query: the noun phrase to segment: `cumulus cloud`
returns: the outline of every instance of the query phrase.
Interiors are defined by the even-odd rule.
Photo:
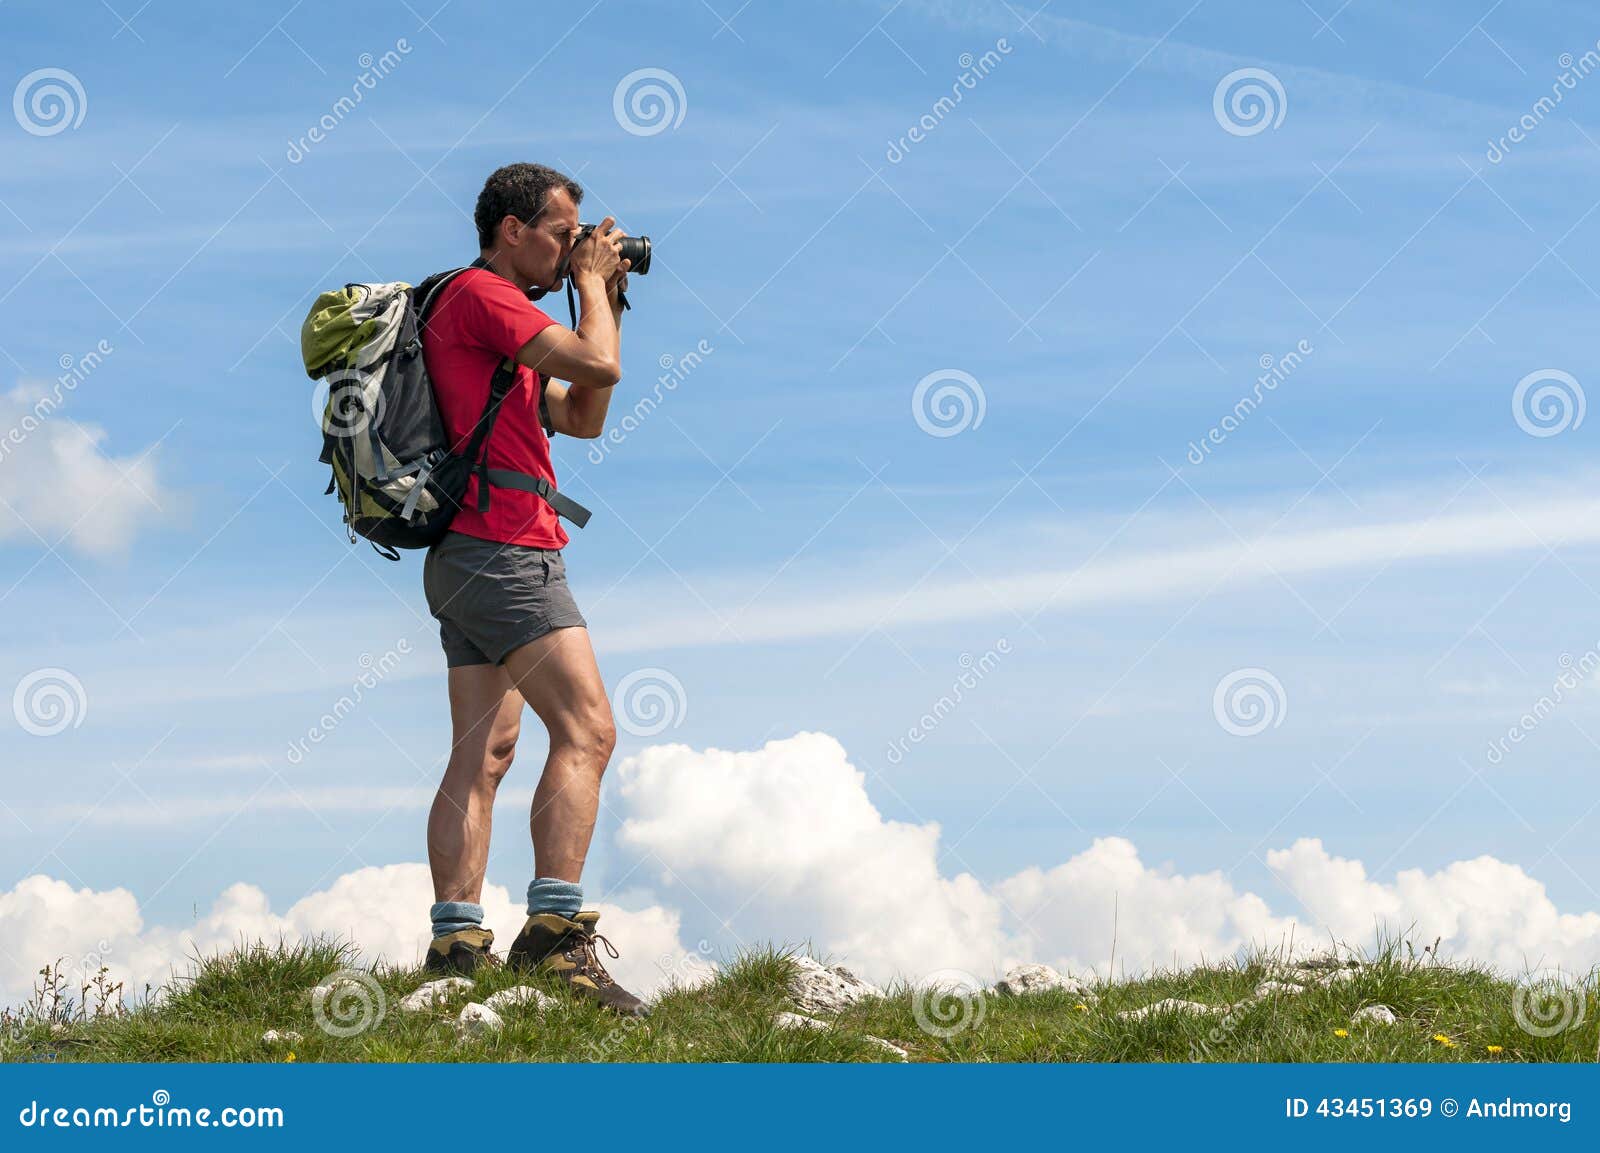
[[[426,912],[433,899],[429,870],[421,863],[359,868],[301,899],[280,914],[272,911],[267,895],[255,885],[237,882],[223,890],[206,914],[185,927],[146,925],[134,895],[124,888],[96,891],[44,876],[28,876],[0,898],[0,1004],[25,1001],[42,963],[61,961],[71,983],[86,978],[102,965],[134,995],[190,971],[191,958],[216,954],[244,943],[336,936],[358,942],[364,962],[419,963],[428,938]],[[701,950],[681,947],[679,914],[659,907],[631,910],[600,901],[601,931],[627,949],[608,967],[626,987],[651,993],[673,980],[686,985],[704,979],[711,967]],[[487,923],[508,946],[526,914],[504,886],[486,885],[483,897]]]
[[[872,803],[864,779],[838,742],[823,733],[803,733],[753,751],[696,750],[679,745],[653,747],[621,764],[622,844],[657,865],[659,897],[688,909],[703,904],[755,937],[792,941],[804,938],[882,981],[956,967],[985,979],[1022,960],[1039,960],[1067,969],[1107,971],[1114,940],[1118,972],[1221,959],[1258,946],[1320,952],[1333,943],[1370,947],[1378,929],[1443,943],[1445,954],[1487,962],[1511,974],[1550,964],[1583,971],[1600,961],[1600,912],[1562,913],[1539,882],[1520,867],[1486,856],[1447,865],[1435,872],[1403,870],[1389,883],[1372,880],[1362,862],[1335,856],[1317,839],[1305,838],[1265,856],[1286,892],[1273,899],[1240,888],[1221,870],[1184,874],[1147,865],[1125,837],[1101,837],[1062,863],[1027,869],[988,885],[968,874],[945,876],[938,870],[939,825],[888,821]]]
[[[1067,859],[992,882],[939,871],[939,825],[888,820],[870,800],[865,777],[836,740],[823,733],[802,733],[749,751],[656,746],[619,765],[620,849],[654,885],[617,904],[600,903],[603,930],[623,952],[611,969],[625,985],[649,995],[674,978],[689,984],[707,974],[709,957],[758,940],[809,946],[882,983],[958,968],[986,981],[1019,961],[1038,960],[1072,971],[1107,971],[1114,935],[1118,974],[1226,958],[1256,946],[1318,951],[1332,943],[1368,946],[1379,928],[1429,943],[1440,936],[1444,955],[1488,963],[1513,976],[1547,966],[1581,972],[1600,962],[1600,912],[1562,912],[1539,881],[1517,865],[1482,856],[1376,881],[1361,861],[1339,857],[1311,837],[1265,854],[1281,888],[1268,897],[1240,888],[1221,870],[1184,873],[1148,865],[1125,837],[1101,837]],[[0,894],[0,1000],[21,999],[41,962],[65,957],[70,971],[104,962],[133,990],[164,981],[191,956],[226,949],[243,940],[333,935],[356,939],[367,960],[415,963],[426,944],[424,913],[433,896],[427,868],[417,863],[359,869],[275,913],[262,889],[242,882],[224,889],[206,915],[183,927],[145,925],[135,896],[123,888],[96,892],[37,875]],[[508,945],[524,914],[505,887],[490,884],[483,897],[489,923]],[[687,928],[710,941],[685,946]]]
[[[110,456],[102,447],[107,435],[100,427],[74,422],[61,410],[66,398],[63,388],[20,386],[0,398],[0,540],[13,539],[36,544],[41,536],[51,546],[61,539],[76,552],[96,558],[124,553],[139,530],[159,518],[173,496],[158,480],[152,453],[123,457]]]

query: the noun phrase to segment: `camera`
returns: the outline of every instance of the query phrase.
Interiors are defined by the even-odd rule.
[[[644,275],[648,273],[651,261],[652,251],[651,240],[646,236],[628,236],[621,238],[620,259],[631,261],[630,275]],[[597,226],[593,224],[580,224],[578,233],[574,241],[574,247],[590,235]]]

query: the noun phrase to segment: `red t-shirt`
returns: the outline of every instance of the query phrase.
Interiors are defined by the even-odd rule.
[[[488,400],[491,380],[497,366],[555,321],[531,303],[513,283],[489,270],[469,269],[447,284],[428,313],[423,353],[447,436],[455,452],[463,451]],[[474,475],[467,488],[462,509],[451,521],[450,530],[488,540],[549,549],[563,548],[569,539],[552,507],[536,494],[491,485],[489,510],[477,512],[478,479]],[[488,441],[488,466],[531,474],[555,482],[549,441],[539,421],[539,381],[532,369],[519,365],[514,385],[506,397]]]

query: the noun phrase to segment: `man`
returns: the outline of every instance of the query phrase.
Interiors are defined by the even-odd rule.
[[[426,556],[423,585],[447,658],[453,749],[427,825],[435,899],[427,969],[466,974],[495,959],[480,900],[489,851],[493,799],[513,759],[525,702],[549,731],[549,753],[531,806],[534,876],[528,888],[528,917],[505,962],[557,978],[569,991],[627,1015],[645,1016],[645,1005],[609,976],[595,950],[596,941],[619,953],[596,929],[599,912],[581,910],[580,877],[595,824],[601,780],[616,741],[612,714],[583,618],[567,586],[562,551],[568,540],[552,507],[538,494],[491,484],[488,510],[479,512],[476,476],[448,533]],[[602,435],[613,386],[620,380],[620,298],[630,263],[619,258],[621,236],[610,216],[579,244],[579,184],[548,167],[520,162],[491,174],[475,205],[481,260],[445,286],[426,318],[423,352],[447,435],[459,451],[485,405],[496,366],[512,357],[517,376],[488,441],[488,466],[554,480],[548,437],[540,419],[540,384],[552,431],[589,439]],[[576,329],[566,329],[530,302],[529,291],[557,289],[570,276],[581,309]]]

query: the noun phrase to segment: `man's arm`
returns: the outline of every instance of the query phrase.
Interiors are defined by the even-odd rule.
[[[569,435],[592,438],[601,435],[611,387],[620,380],[620,310],[610,290],[625,273],[629,263],[620,259],[621,232],[614,229],[614,219],[608,216],[571,254],[568,273],[579,300],[579,318],[575,330],[552,323],[526,343],[517,353],[516,361],[548,376],[572,383],[572,388],[550,386],[545,396],[554,428]]]
[[[560,381],[553,379],[547,384],[545,395],[551,424],[555,431],[572,437],[590,439],[602,436],[616,378],[603,383],[566,376]],[[627,262],[623,262],[617,276],[607,288],[607,309],[620,351],[621,305],[618,291],[626,288],[625,269]],[[580,330],[587,317],[588,304],[583,304],[585,312],[580,320]],[[561,375],[548,368],[544,370],[554,376]]]

